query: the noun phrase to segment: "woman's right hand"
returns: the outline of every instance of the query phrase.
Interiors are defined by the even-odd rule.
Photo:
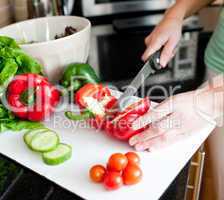
[[[165,67],[175,54],[175,49],[177,45],[181,38],[183,21],[182,19],[173,18],[169,17],[165,17],[157,26],[152,32],[149,36],[147,36],[145,40],[146,48],[146,49],[142,57],[142,58],[145,62],[151,55],[162,47],[163,47],[160,59],[160,63],[162,67]]]

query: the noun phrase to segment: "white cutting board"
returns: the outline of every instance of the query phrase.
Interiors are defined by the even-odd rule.
[[[104,164],[112,153],[121,152],[133,151],[133,149],[123,142],[118,141],[109,137],[105,134],[89,128],[77,128],[75,124],[64,117],[64,112],[56,114],[51,118],[51,121],[46,123],[48,127],[56,131],[60,136],[62,142],[72,145],[73,149],[73,155],[71,159],[63,164],[58,166],[48,166],[42,162],[40,155],[29,150],[23,142],[23,133],[7,132],[0,134],[0,153],[12,159],[72,192],[80,196],[85,199],[94,200],[122,200],[126,199],[133,200],[139,199],[144,200],[156,200],[160,197],[197,149],[207,137],[214,127],[208,124],[207,126],[200,130],[187,140],[179,142],[169,147],[153,153],[145,152],[139,153],[141,160],[141,165],[144,175],[142,180],[139,184],[132,186],[125,186],[118,190],[111,192],[105,190],[102,185],[93,183],[89,180],[88,173],[90,167],[95,164]]]

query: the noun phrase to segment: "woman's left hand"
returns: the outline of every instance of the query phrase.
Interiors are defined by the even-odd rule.
[[[157,106],[134,123],[134,128],[138,128],[142,127],[148,123],[146,122],[152,121],[149,128],[145,131],[129,139],[129,144],[139,151],[146,150],[152,150],[166,146],[179,140],[188,137],[191,133],[195,134],[209,123],[215,123],[214,119],[215,117],[214,115],[216,111],[214,107],[213,91],[207,90],[199,90],[191,92],[183,93],[169,98]]]

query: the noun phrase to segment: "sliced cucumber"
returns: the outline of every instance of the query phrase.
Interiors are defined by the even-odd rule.
[[[72,147],[66,144],[59,144],[56,149],[55,149],[52,151],[44,153],[42,155],[43,160],[46,164],[51,165],[57,165],[62,163],[71,158],[72,154]]]
[[[30,144],[33,137],[37,134],[41,132],[45,132],[49,130],[50,129],[44,128],[40,128],[42,129],[37,129],[28,131],[25,133],[23,139],[24,137],[24,141],[28,146],[29,148],[30,146]]]
[[[45,131],[47,132],[42,132],[38,133],[32,137],[30,144],[31,149],[38,152],[47,152],[52,150],[56,148],[59,143],[59,139],[58,135],[55,132],[51,131]]]

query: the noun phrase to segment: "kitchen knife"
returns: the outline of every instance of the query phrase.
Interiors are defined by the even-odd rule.
[[[161,52],[160,50],[151,55],[149,59],[138,73],[131,83],[127,88],[125,91],[118,100],[118,108],[122,111],[125,106],[126,105],[128,100],[130,100],[130,97],[134,95],[142,84],[143,84],[146,78],[147,78],[154,73],[162,68],[160,64],[160,58]]]

